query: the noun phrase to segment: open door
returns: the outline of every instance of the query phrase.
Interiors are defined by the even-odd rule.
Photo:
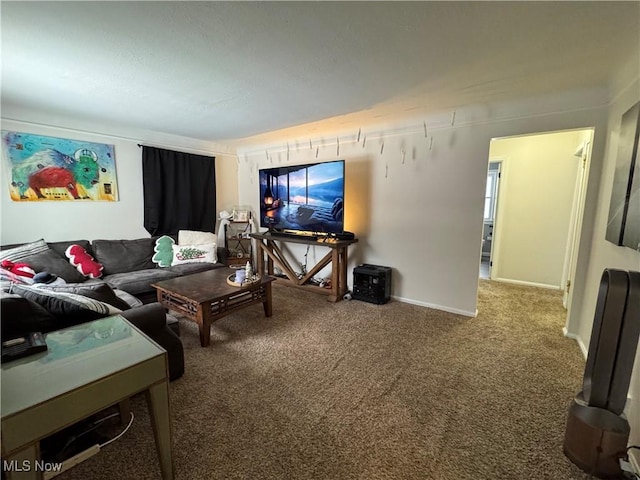
[[[482,247],[480,270],[480,278],[485,279],[489,279],[491,274],[493,243],[493,234],[496,217],[500,177],[501,161],[490,160],[488,168],[485,197],[483,226]]]
[[[567,250],[565,266],[563,274],[563,305],[565,309],[569,310],[572,296],[571,293],[572,284],[575,278],[576,261],[580,240],[580,234],[584,210],[586,190],[586,184],[588,176],[588,170],[592,141],[593,131],[589,131],[589,138],[583,141],[574,154],[582,159],[576,180],[576,186],[572,210],[571,227],[570,233],[567,244]]]

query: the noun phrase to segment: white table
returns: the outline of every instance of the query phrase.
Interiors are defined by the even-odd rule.
[[[165,351],[121,316],[117,315],[46,334],[48,351],[3,364],[0,374],[2,458],[14,466],[13,471],[7,472],[9,480],[42,479],[43,473],[39,461],[39,440],[106,408],[124,401],[143,390],[146,394],[163,480],[171,480],[174,475],[168,383],[167,355]]]

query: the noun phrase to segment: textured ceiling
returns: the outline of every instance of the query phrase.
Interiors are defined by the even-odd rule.
[[[179,135],[216,142],[225,142],[300,125],[356,114],[359,124],[416,111],[427,112],[581,88],[607,86],[611,74],[637,51],[640,38],[640,3],[634,2],[267,2],[2,2],[2,117],[29,121],[29,111],[43,111],[55,118],[99,121],[120,127]]]

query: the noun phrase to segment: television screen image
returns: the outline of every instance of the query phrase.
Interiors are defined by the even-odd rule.
[[[260,225],[271,230],[284,231],[300,231],[318,233],[341,233],[344,229],[344,160],[304,165],[284,166],[259,170],[260,200]]]

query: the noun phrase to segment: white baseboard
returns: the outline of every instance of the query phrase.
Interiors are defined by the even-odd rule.
[[[402,297],[392,296],[393,299],[401,302],[416,305],[434,309],[444,311],[450,313],[457,314],[469,317],[476,317],[479,311],[472,312],[439,305],[432,304]]]
[[[570,334],[566,328],[567,327],[563,327],[563,334],[568,338],[575,340],[578,344],[582,352],[585,359],[587,358],[588,354],[588,350],[578,335],[571,333]]]
[[[498,277],[490,280],[498,281],[499,282],[515,284],[520,285],[531,286],[541,288],[556,290],[561,290],[560,286],[555,285],[551,285],[525,281],[509,279]]]

